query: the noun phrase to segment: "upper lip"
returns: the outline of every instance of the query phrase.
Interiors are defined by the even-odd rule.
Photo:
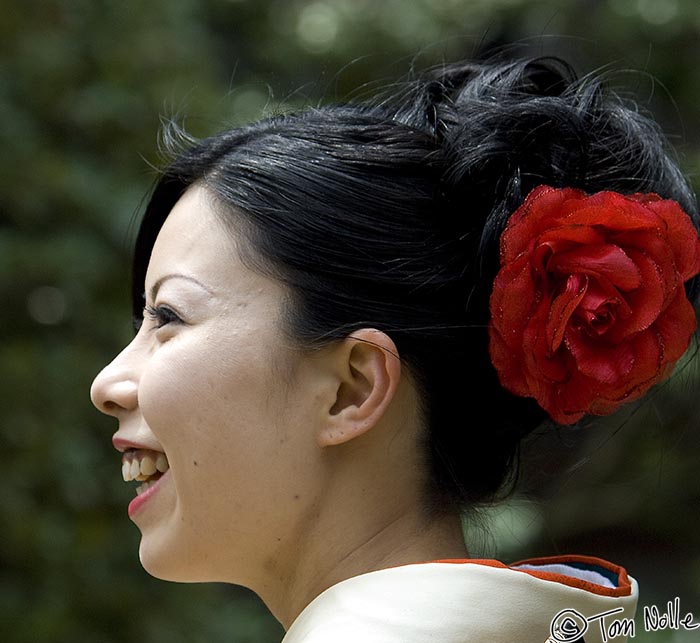
[[[161,448],[154,447],[154,445],[138,442],[118,436],[116,433],[111,439],[115,449],[122,453],[131,450],[140,450],[138,449],[149,450],[159,452],[163,452]]]

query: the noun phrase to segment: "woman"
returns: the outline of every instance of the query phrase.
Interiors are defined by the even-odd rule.
[[[123,455],[123,479],[141,481],[128,512],[142,532],[140,558],[147,572],[170,581],[225,581],[253,588],[287,629],[285,643],[364,641],[585,641],[624,640],[637,598],[636,584],[622,568],[605,561],[577,556],[527,561],[516,566],[469,559],[462,536],[461,517],[498,498],[512,484],[514,459],[520,440],[546,420],[569,425],[586,415],[606,415],[665,378],[690,344],[697,323],[692,303],[700,261],[694,198],[653,123],[605,92],[597,80],[575,81],[569,67],[555,59],[449,66],[372,105],[331,106],[269,119],[192,144],[171,163],[157,184],[141,226],[135,250],[133,288],[137,336],[94,381],[91,398],[100,410],[120,420],[113,444]]]

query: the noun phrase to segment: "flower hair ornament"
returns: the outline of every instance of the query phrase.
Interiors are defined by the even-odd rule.
[[[501,269],[496,276],[490,300],[490,355],[503,387],[515,394],[533,398],[559,424],[572,424],[586,414],[603,415],[611,413],[621,404],[641,397],[650,387],[668,376],[688,346],[697,326],[696,312],[685,294],[684,282],[700,272],[700,240],[691,219],[676,202],[651,194],[624,195],[608,191],[588,195],[578,189],[541,186],[533,190],[510,218],[500,240]]]

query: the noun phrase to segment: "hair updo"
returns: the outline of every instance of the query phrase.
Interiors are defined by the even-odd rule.
[[[319,347],[365,326],[380,329],[392,338],[419,391],[434,498],[468,507],[494,498],[510,478],[519,441],[547,418],[535,401],[514,396],[501,387],[488,354],[489,295],[499,266],[498,240],[508,218],[535,186],[572,187],[586,191],[653,192],[676,201],[696,220],[696,201],[654,122],[606,91],[594,77],[577,81],[571,69],[559,59],[541,59],[453,65],[401,86],[400,92],[372,103],[328,106],[263,120],[196,142],[169,165],[155,187],[137,238],[133,276],[133,306],[136,319],[142,318],[144,279],[151,250],[163,221],[184,191],[194,183],[205,185],[221,205],[219,216],[241,223],[253,252],[246,258],[256,268],[286,283],[291,294],[286,330],[302,347]]]

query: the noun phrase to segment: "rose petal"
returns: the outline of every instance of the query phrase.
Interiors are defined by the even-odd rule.
[[[543,231],[537,239],[537,245],[548,245],[551,249],[553,254],[561,253],[582,246],[592,246],[606,243],[606,231],[592,226],[562,224],[547,230]]]
[[[572,323],[591,336],[601,336],[605,334],[632,314],[632,310],[616,288],[604,279],[590,281],[585,295],[576,311],[574,319]]]
[[[664,343],[659,333],[649,330],[635,336],[633,340],[627,343],[630,350],[635,356],[634,367],[626,378],[617,385],[604,390],[600,396],[600,403],[594,407],[594,413],[599,414],[603,404],[609,409],[613,403],[629,402],[641,396],[654,384],[661,380],[666,374],[665,364],[666,364]]]
[[[552,302],[546,326],[546,339],[549,355],[557,351],[563,340],[565,332],[571,317],[585,296],[589,282],[585,275],[570,275],[562,292],[555,296]]]
[[[492,363],[498,372],[501,385],[508,390],[517,395],[528,396],[529,390],[518,355],[513,352],[503,340],[499,333],[495,332],[490,332],[490,339],[489,350]]]
[[[547,314],[549,307],[543,305],[538,312],[538,314],[526,328],[522,338],[522,351],[525,377],[531,387],[537,388],[541,383],[548,386],[556,382],[561,383],[570,379],[571,366],[567,351],[558,351],[552,354],[548,343],[543,319]]]
[[[632,231],[623,235],[618,233],[610,236],[610,240],[615,243],[624,247],[627,254],[631,257],[634,250],[649,257],[658,265],[660,270],[669,278],[677,272],[677,268],[672,249],[667,240],[657,229],[650,231]]]
[[[647,201],[646,206],[653,211],[663,220],[667,227],[667,241],[672,250],[675,260],[676,267],[684,282],[700,272],[700,245],[697,241],[698,233],[690,218],[674,200],[663,200],[659,198]]]
[[[578,248],[558,254],[549,261],[550,270],[565,274],[574,273],[579,273],[605,276],[618,288],[624,291],[628,291],[639,287],[641,283],[641,275],[633,260],[618,246],[606,244]]]
[[[511,215],[507,226],[501,237],[501,255],[503,263],[509,263],[528,248],[533,241],[537,238],[539,231],[547,229],[553,223],[549,220],[560,218],[562,204],[569,199],[586,196],[583,192],[575,189],[556,189],[546,186],[540,186],[529,193],[522,205]]]
[[[621,317],[615,327],[610,330],[607,340],[615,343],[624,341],[626,337],[647,329],[659,316],[666,307],[671,294],[667,290],[668,288],[677,289],[677,277],[664,275],[662,270],[651,258],[635,249],[628,249],[628,253],[634,261],[642,277],[642,287],[631,292],[625,294],[625,299],[633,313],[626,317]]]
[[[599,395],[599,384],[574,371],[573,377],[564,385],[552,387],[542,397],[541,405],[555,421],[561,424],[569,424],[577,421],[587,413],[592,403]]]
[[[585,225],[601,226],[607,229],[625,231],[640,229],[652,229],[658,227],[658,216],[644,205],[635,200],[620,194],[611,192],[600,192],[587,198],[583,204],[567,203],[565,207],[567,212],[566,217],[567,222]]]
[[[676,297],[663,314],[654,325],[654,329],[659,335],[664,344],[666,361],[677,361],[686,351],[697,328],[698,321],[694,307],[688,300],[683,289],[679,287]]]
[[[539,298],[535,290],[529,265],[524,260],[505,268],[499,273],[495,280],[490,302],[492,322],[508,345],[515,348],[519,345],[523,325],[530,319],[532,310]]]
[[[619,386],[625,379],[635,365],[636,355],[628,343],[624,343],[620,345],[605,345],[605,349],[596,341],[575,329],[569,329],[565,338],[566,345],[575,359],[578,370],[593,380],[613,386]]]

